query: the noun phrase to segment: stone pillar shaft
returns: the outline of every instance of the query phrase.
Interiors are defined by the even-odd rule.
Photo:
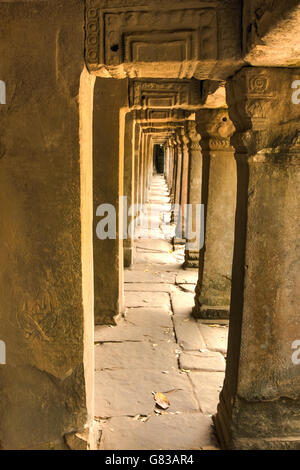
[[[123,267],[123,241],[119,236],[122,222],[122,210],[119,206],[119,196],[123,194],[124,175],[123,170],[123,156],[121,152],[124,148],[124,141],[119,139],[124,139],[125,117],[121,115],[120,110],[127,105],[127,80],[103,79],[97,78],[95,86],[94,105],[94,221],[95,229],[94,234],[95,316],[95,323],[100,324],[113,324],[115,316],[119,314],[123,307],[122,303],[123,293],[122,279]],[[99,219],[96,215],[97,208],[102,204],[109,204],[115,208],[116,218],[116,239],[99,239],[96,233],[96,229]],[[113,98],[114,106],[110,106]]]
[[[198,283],[196,288],[195,307],[193,312],[194,316],[202,318],[229,318],[229,312],[231,289],[231,278],[234,236],[234,222],[236,202],[236,167],[234,157],[234,150],[230,144],[230,136],[233,132],[234,128],[226,109],[208,109],[197,112],[197,127],[201,137],[201,144],[203,156],[203,197],[202,202],[205,206],[205,243],[200,252],[199,275]]]
[[[124,194],[127,198],[127,212],[134,202],[135,184],[135,135],[135,125],[134,127],[135,112],[133,111],[126,114],[125,123],[124,156]],[[127,230],[127,239],[124,239],[124,267],[131,267],[133,260],[133,252],[134,248],[133,237],[133,233],[129,234]],[[132,223],[133,221],[133,216],[127,216],[123,219],[127,226],[133,227]]]
[[[226,376],[217,415],[215,420],[219,437],[224,447],[236,449],[300,449],[300,384],[299,355],[294,343],[300,340],[299,298],[300,286],[300,242],[299,238],[300,208],[299,200],[300,184],[300,107],[292,103],[291,85],[296,76],[300,76],[300,70],[282,69],[245,68],[229,81],[227,88],[229,111],[237,130],[232,140],[236,150],[238,184],[229,340]]]
[[[182,165],[181,178],[180,199],[181,211],[182,237],[184,240],[185,236],[185,231],[186,227],[185,216],[184,211],[187,204],[188,194],[188,182],[189,160],[189,153],[188,144],[189,140],[184,131],[183,131],[181,136],[182,144]]]
[[[202,157],[201,148],[199,144],[200,139],[200,135],[197,133],[195,121],[189,121],[188,124],[189,146],[189,154],[190,152],[189,160],[188,183],[188,204],[192,206],[192,230],[194,234],[197,230],[196,221],[196,206],[202,203]],[[199,253],[200,249],[191,249],[185,248],[185,259],[184,268],[199,268]]]

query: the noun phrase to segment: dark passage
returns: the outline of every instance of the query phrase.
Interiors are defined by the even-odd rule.
[[[154,167],[156,171],[156,173],[161,174],[165,173],[164,172],[164,149],[162,145],[156,144],[154,147]]]

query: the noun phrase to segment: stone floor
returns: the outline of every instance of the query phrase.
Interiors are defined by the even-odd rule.
[[[157,175],[153,180],[145,221],[153,223],[150,235],[156,239],[137,239],[135,247],[135,262],[132,268],[125,271],[125,301],[126,311],[116,327],[97,325],[95,333],[95,359],[96,375],[95,398],[95,414],[102,430],[99,448],[107,450],[129,450],[214,449],[218,447],[213,428],[211,416],[215,413],[219,394],[224,377],[227,336],[227,325],[197,321],[191,318],[197,269],[182,270],[183,253],[182,246],[173,251],[170,241],[174,228],[169,224],[170,209],[168,191],[163,178]],[[162,392],[168,399],[170,406],[164,410],[155,404],[154,397],[155,392]],[[143,226],[139,232],[140,238],[148,232]]]

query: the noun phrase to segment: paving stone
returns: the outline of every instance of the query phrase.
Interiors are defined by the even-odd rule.
[[[124,286],[124,291],[127,292],[154,292],[152,293],[159,292],[168,292],[166,293],[178,292],[178,287],[173,284],[161,283],[163,284],[155,283],[125,283]]]
[[[188,374],[193,384],[196,395],[200,405],[201,411],[205,414],[211,415],[216,413],[219,400],[219,395],[222,388],[223,383],[225,374],[222,372],[189,372]]]
[[[170,308],[170,298],[168,293],[162,292],[154,292],[156,293],[148,292],[126,292],[125,297],[125,307],[131,308],[136,307],[149,307],[154,308],[152,307]]]
[[[219,449],[213,431],[211,418],[200,413],[182,414],[172,415],[168,414],[160,416],[152,416],[145,422],[127,417],[117,417],[107,421],[103,426],[101,441],[100,446],[100,450],[197,450],[205,448],[210,448]]]
[[[176,284],[197,284],[198,278],[198,270],[196,267],[195,269],[183,270],[176,276]]]
[[[177,368],[177,357],[175,351],[179,348],[173,343],[165,343],[161,342],[157,343],[143,342],[125,342],[121,343],[109,343],[99,344],[95,350],[95,370],[110,369],[127,369],[128,371],[140,369],[154,369],[158,371],[173,370]]]
[[[161,341],[174,343],[175,340],[172,320],[168,309],[157,309],[133,308],[126,311],[126,319],[121,319],[117,326],[95,326],[95,342],[111,342],[134,341],[148,341],[154,343]]]
[[[214,351],[218,351],[224,354],[227,352],[228,331],[228,327],[224,325],[212,324],[203,324],[200,322],[198,322],[198,325],[205,342],[207,348]]]
[[[189,317],[175,316],[173,318],[175,330],[176,337],[178,343],[181,348],[187,351],[192,351],[199,350],[205,348],[205,343],[203,339],[197,324],[197,321]]]
[[[171,298],[172,308],[173,311],[175,316],[178,316],[187,317],[191,315],[193,307],[194,307],[194,295],[192,294],[182,292],[178,292],[178,293],[171,294]]]
[[[194,397],[192,387],[186,373],[171,371],[167,374],[158,371],[140,370],[127,370],[121,369],[110,371],[95,371],[95,416],[102,417],[123,416],[148,415],[153,411],[155,402],[153,398],[152,391],[165,393],[172,390],[173,392],[167,393],[170,403],[169,412],[184,411],[191,412],[200,410]]]
[[[225,360],[221,353],[217,352],[209,351],[204,352],[184,352],[180,354],[179,361],[181,369],[189,370],[210,371],[221,372],[225,371]]]
[[[162,272],[152,268],[148,267],[144,267],[144,271],[138,270],[130,270],[126,269],[124,272],[124,277],[125,283],[148,283],[146,282],[155,283],[164,283],[175,284],[175,278],[176,274],[171,272]]]
[[[169,265],[172,263],[176,264],[176,259],[172,253],[155,253],[137,252],[134,259],[135,265],[149,263]]]
[[[194,295],[195,291],[196,284],[179,284],[178,287],[184,291],[189,293],[193,293]]]
[[[171,245],[165,240],[160,240],[162,239],[158,240],[139,240],[136,244],[136,249],[148,251],[151,253],[157,251],[161,253],[169,253],[171,249]]]
[[[146,263],[144,265],[143,263],[137,264],[134,265],[134,269],[136,272],[141,271],[150,270],[154,272],[163,272],[163,271],[177,274],[179,272],[182,270],[182,264],[179,264],[181,263],[175,261],[174,257],[174,262],[169,264]]]

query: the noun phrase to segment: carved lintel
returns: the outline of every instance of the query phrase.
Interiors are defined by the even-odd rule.
[[[200,108],[201,106],[200,84],[198,80],[158,80],[154,81],[146,80],[132,80],[130,83],[130,106],[138,109],[155,108],[188,108],[186,107]]]
[[[165,63],[169,64],[165,74],[180,78],[188,78],[192,77],[198,61],[212,61],[218,59],[218,43],[217,12],[215,4],[205,6],[201,3],[189,2],[184,5],[178,0],[162,2],[157,5],[146,2],[132,2],[133,6],[124,6],[124,2],[113,2],[112,7],[102,0],[87,0],[86,17],[86,62],[90,71],[96,71],[104,75],[120,78],[127,76],[133,78],[141,75],[139,71],[143,70],[143,76],[160,76],[159,72],[155,73],[155,64]]]

